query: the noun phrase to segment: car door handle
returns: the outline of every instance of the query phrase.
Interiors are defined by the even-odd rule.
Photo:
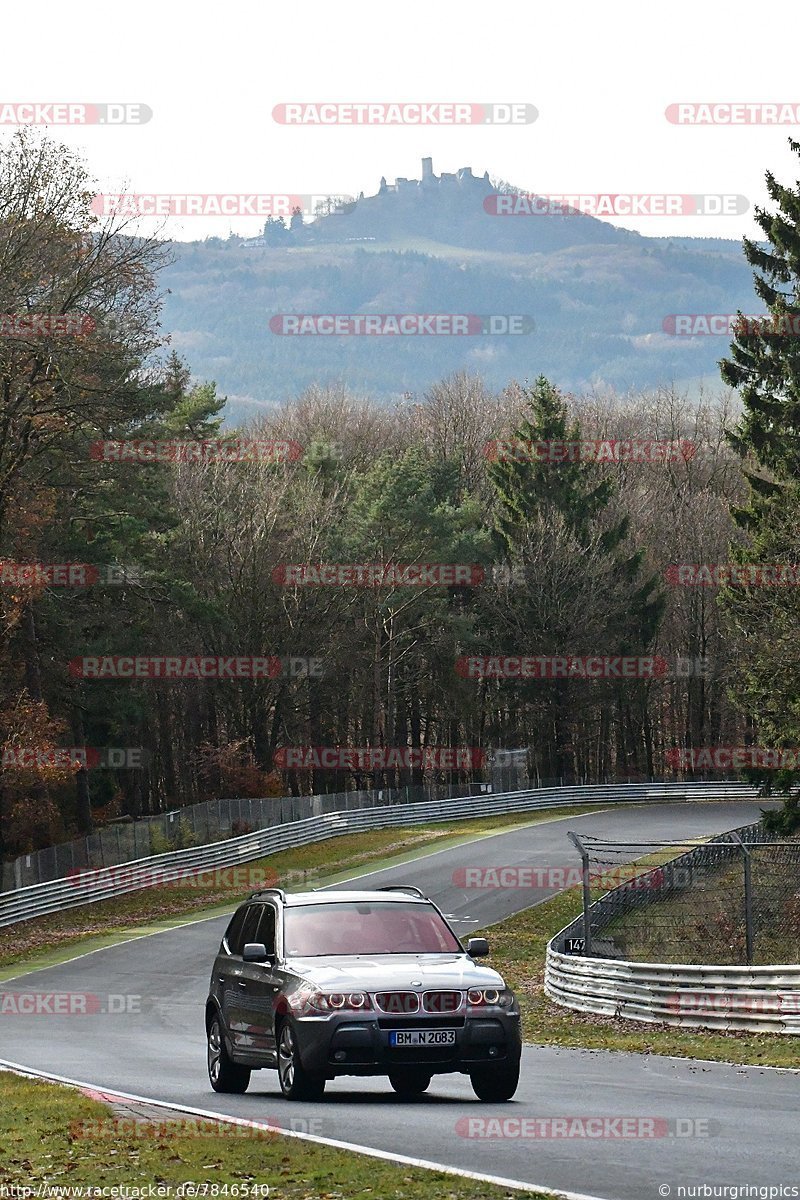
[[[247,985],[246,981],[240,980],[239,979],[237,986],[241,989],[246,991]]]

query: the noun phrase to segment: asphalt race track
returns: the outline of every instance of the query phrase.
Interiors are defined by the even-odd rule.
[[[161,1101],[308,1131],[330,1138],[560,1190],[617,1200],[643,1200],[668,1195],[678,1200],[678,1186],[800,1185],[797,1125],[800,1112],[800,1074],[658,1057],[529,1046],[524,1052],[522,1080],[514,1102],[487,1106],[475,1098],[466,1075],[435,1077],[427,1096],[415,1102],[398,1101],[386,1080],[346,1078],[328,1084],[324,1101],[316,1104],[288,1104],[281,1097],[275,1072],[256,1072],[245,1096],[217,1096],[206,1081],[203,1009],[212,961],[226,921],[215,918],[105,949],[5,984],[1,991],[78,992],[99,996],[141,997],[128,1006],[139,1011],[0,1016],[0,1059],[38,1070]],[[574,867],[578,856],[565,835],[568,829],[621,840],[655,841],[707,835],[758,819],[758,803],[662,804],[600,811],[515,830],[442,851],[410,863],[362,877],[362,884],[414,883],[433,897],[463,936],[541,900],[556,889],[491,889],[465,892],[453,883],[453,872],[466,866]],[[659,1137],[520,1137],[519,1118],[654,1118]],[[475,1118],[501,1118],[491,1137],[475,1136]],[[701,1136],[675,1136],[699,1120]]]

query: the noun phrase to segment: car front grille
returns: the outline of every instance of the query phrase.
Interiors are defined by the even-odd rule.
[[[420,999],[418,993],[406,991],[398,991],[396,992],[379,992],[374,995],[374,1000],[377,1008],[383,1012],[395,1014],[417,1013],[420,1009]]]
[[[437,1013],[450,1013],[455,1012],[461,1007],[463,996],[462,991],[428,991],[423,994],[423,1007],[426,1012]]]

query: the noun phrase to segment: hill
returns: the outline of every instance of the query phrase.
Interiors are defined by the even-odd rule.
[[[165,326],[197,375],[215,379],[228,398],[232,421],[294,395],[311,383],[339,382],[387,401],[405,393],[417,393],[456,368],[479,371],[492,387],[544,373],[560,386],[572,390],[590,387],[639,388],[661,383],[718,382],[716,362],[726,351],[725,336],[674,336],[666,319],[671,314],[759,311],[739,242],[714,239],[646,237],[585,215],[498,217],[487,212],[497,194],[486,176],[474,176],[468,167],[452,176],[435,177],[424,159],[422,181],[399,180],[312,222],[267,230],[267,237],[217,239],[175,245],[175,262],[166,272]],[[421,336],[285,335],[275,316],[295,314],[523,314],[535,328],[521,335]]]

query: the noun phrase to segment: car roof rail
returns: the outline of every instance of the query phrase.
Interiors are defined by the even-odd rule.
[[[251,893],[247,900],[251,900],[266,895],[277,895],[283,903],[286,898],[284,889],[280,888],[264,888]]]
[[[420,898],[428,900],[428,898],[419,888],[413,885],[385,885],[376,889],[379,891],[395,891],[406,892],[415,895]]]

